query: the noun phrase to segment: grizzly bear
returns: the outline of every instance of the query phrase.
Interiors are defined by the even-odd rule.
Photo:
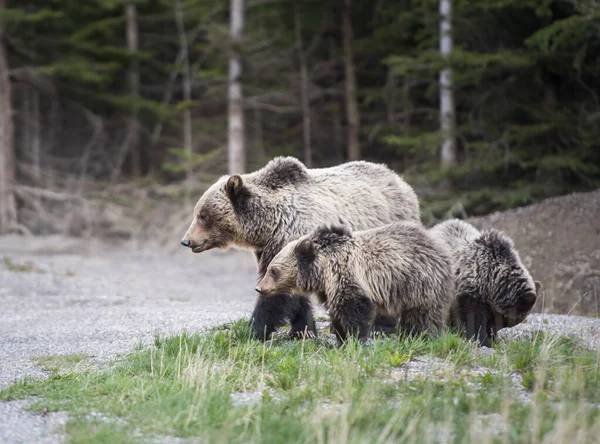
[[[440,330],[445,326],[454,291],[452,275],[451,260],[442,244],[429,234],[421,224],[410,222],[397,222],[382,227],[352,233],[347,228],[338,226],[322,227],[311,233],[289,243],[272,260],[256,289],[264,297],[283,293],[316,294],[319,300],[328,310],[331,321],[331,328],[340,343],[345,342],[349,335],[357,336],[362,342],[368,338],[376,313],[398,319],[398,329],[405,334],[431,334]]]
[[[523,265],[511,239],[502,232],[492,229],[481,232],[471,225],[461,220],[454,219],[440,223],[430,229],[430,233],[444,242],[447,246],[452,257],[456,289],[450,325],[463,331],[469,339],[475,339],[483,346],[490,346],[490,341],[494,339],[498,330],[516,325],[524,320],[534,306],[541,283],[534,281],[527,269]]]
[[[293,157],[280,157],[274,159],[261,169],[251,174],[223,176],[204,193],[195,207],[191,224],[181,243],[197,253],[211,249],[235,246],[253,250],[257,259],[259,280],[263,277],[270,262],[291,237],[307,234],[323,224],[344,224],[351,230],[369,229],[400,220],[420,222],[419,203],[414,190],[395,173],[383,165],[362,161],[349,162],[332,168],[309,169]],[[310,303],[307,298],[282,293],[270,298],[259,296],[250,320],[255,336],[260,339],[268,339],[276,329],[291,322],[291,337],[300,337],[305,333],[316,334]]]

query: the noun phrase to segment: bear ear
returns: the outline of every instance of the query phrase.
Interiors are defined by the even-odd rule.
[[[305,265],[315,260],[316,254],[316,249],[314,243],[310,239],[306,238],[298,242],[295,248],[295,253],[300,264],[300,265],[304,264]]]
[[[226,186],[226,191],[228,196],[231,200],[235,200],[240,194],[244,186],[242,177],[239,175],[233,175],[229,177]]]
[[[536,291],[536,294],[541,289],[542,285],[543,284],[539,281],[535,280],[534,283]]]

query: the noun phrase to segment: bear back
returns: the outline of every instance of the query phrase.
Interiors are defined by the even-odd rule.
[[[262,169],[257,172],[256,180],[256,184],[268,189],[275,190],[290,185],[296,185],[302,183],[306,183],[310,181],[308,170],[298,159],[291,157],[277,157],[272,160]]]

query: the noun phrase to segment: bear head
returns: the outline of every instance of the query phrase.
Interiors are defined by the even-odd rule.
[[[479,274],[478,278],[491,294],[491,303],[497,310],[503,314],[503,327],[512,327],[522,322],[532,310],[541,289],[541,283],[533,279],[526,267],[523,265],[511,239],[502,232],[494,229],[490,229],[484,232],[474,243],[479,254],[475,257],[476,267]]]
[[[227,177],[223,177],[206,191],[199,200],[194,209],[192,221],[181,243],[185,246],[190,247],[195,254],[215,248],[225,248],[234,243],[238,243],[243,237],[242,228],[235,213],[235,205],[241,203],[249,193],[240,175],[234,175]]]
[[[321,227],[311,234],[303,236],[290,242],[276,255],[268,266],[265,274],[255,289],[264,296],[270,296],[295,293],[307,295],[313,293],[323,292],[325,285],[325,271],[335,258],[336,251],[352,236],[346,228],[335,226],[333,227]]]
[[[224,176],[207,190],[199,200],[195,207],[191,223],[180,244],[190,248],[196,253],[215,248],[225,248],[233,245],[251,249],[262,248],[274,238],[273,227],[280,227],[282,207],[291,212],[289,205],[283,205],[280,200],[295,193],[289,189],[309,181],[308,171],[304,165],[295,158],[287,157],[274,159],[263,168],[251,174]],[[288,215],[289,220],[294,219]]]

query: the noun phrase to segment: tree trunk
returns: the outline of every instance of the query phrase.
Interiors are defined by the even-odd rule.
[[[255,160],[258,164],[262,164],[266,158],[264,148],[263,125],[263,121],[262,112],[259,106],[254,106],[254,137],[255,153],[256,155]]]
[[[344,0],[343,19],[343,38],[344,60],[345,84],[345,96],[348,131],[348,156],[349,160],[360,160],[360,155],[359,135],[360,127],[360,119],[356,94],[356,82],[352,46],[353,42],[352,11],[352,0]]]
[[[394,123],[395,119],[395,96],[396,86],[395,81],[391,67],[388,67],[387,77],[386,84],[384,88],[385,94],[386,117],[387,123]]]
[[[0,234],[8,232],[16,226],[16,219],[17,215],[14,191],[15,179],[15,159],[13,142],[14,140],[14,132],[12,114],[11,85],[7,60],[4,44],[4,31],[0,24]],[[4,9],[5,5],[5,0],[0,0],[0,9]]]
[[[111,175],[111,179],[114,183],[120,176],[127,157],[130,161],[131,174],[136,177],[141,174],[140,141],[138,114],[137,106],[134,106],[126,120],[126,125],[125,134]],[[126,36],[127,50],[131,53],[138,51],[138,42],[137,9],[135,3],[131,2],[125,6]],[[137,60],[131,60],[127,74],[128,93],[135,98],[139,97],[139,69]]]
[[[450,66],[440,72],[439,83],[440,81],[440,123],[443,142],[442,142],[440,162],[442,167],[448,167],[456,164],[455,127],[456,123],[455,116],[455,108],[453,90],[452,72]],[[443,58],[449,57],[453,47],[451,18],[452,8],[451,0],[440,0],[439,8],[440,16],[440,51]]]
[[[189,180],[191,173],[191,159],[193,151],[192,119],[190,105],[192,98],[192,82],[190,69],[188,41],[183,18],[183,14],[180,1],[175,0],[175,12],[181,50],[183,54],[183,75],[182,79],[183,83],[183,98],[186,105],[183,112],[184,122],[183,134],[184,142],[184,148],[187,156],[186,167],[186,175]]]
[[[37,186],[42,186],[41,169],[41,126],[40,103],[40,96],[39,92],[36,88],[32,88],[32,118],[32,140],[31,149],[32,157],[33,175]]]
[[[310,104],[309,78],[305,52],[304,50],[302,36],[302,25],[301,18],[298,6],[298,0],[295,1],[294,8],[295,30],[296,49],[300,67],[300,86],[301,104],[303,120],[304,164],[311,169],[312,165],[311,125]]]
[[[240,47],[244,23],[244,0],[231,0],[230,23],[231,51],[229,63],[228,112],[228,168],[230,174],[240,174],[244,173],[246,164],[245,153],[243,99],[241,77],[242,69],[240,53]]]
[[[342,120],[341,115],[341,104],[335,103],[333,111],[333,133],[334,151],[335,155],[336,163],[341,163],[344,161],[343,138],[343,130],[341,120]]]
[[[22,100],[16,107],[19,111],[13,121],[14,133],[15,134],[13,143],[15,147],[18,146],[22,147],[21,152],[24,154],[23,159],[27,161],[32,161],[32,127],[31,118],[32,114],[31,109],[31,92],[32,88],[28,85],[22,85],[16,84],[15,88],[11,88],[11,95],[22,96]]]
[[[132,175],[136,177],[140,176],[142,172],[141,164],[140,145],[140,136],[138,116],[138,111],[135,105],[127,122],[126,139],[129,146],[128,149],[130,154]],[[126,5],[127,48],[130,53],[138,52],[138,35],[137,12],[136,6],[133,2]],[[127,76],[128,82],[129,94],[134,97],[139,97],[139,63],[135,60],[131,62]]]

